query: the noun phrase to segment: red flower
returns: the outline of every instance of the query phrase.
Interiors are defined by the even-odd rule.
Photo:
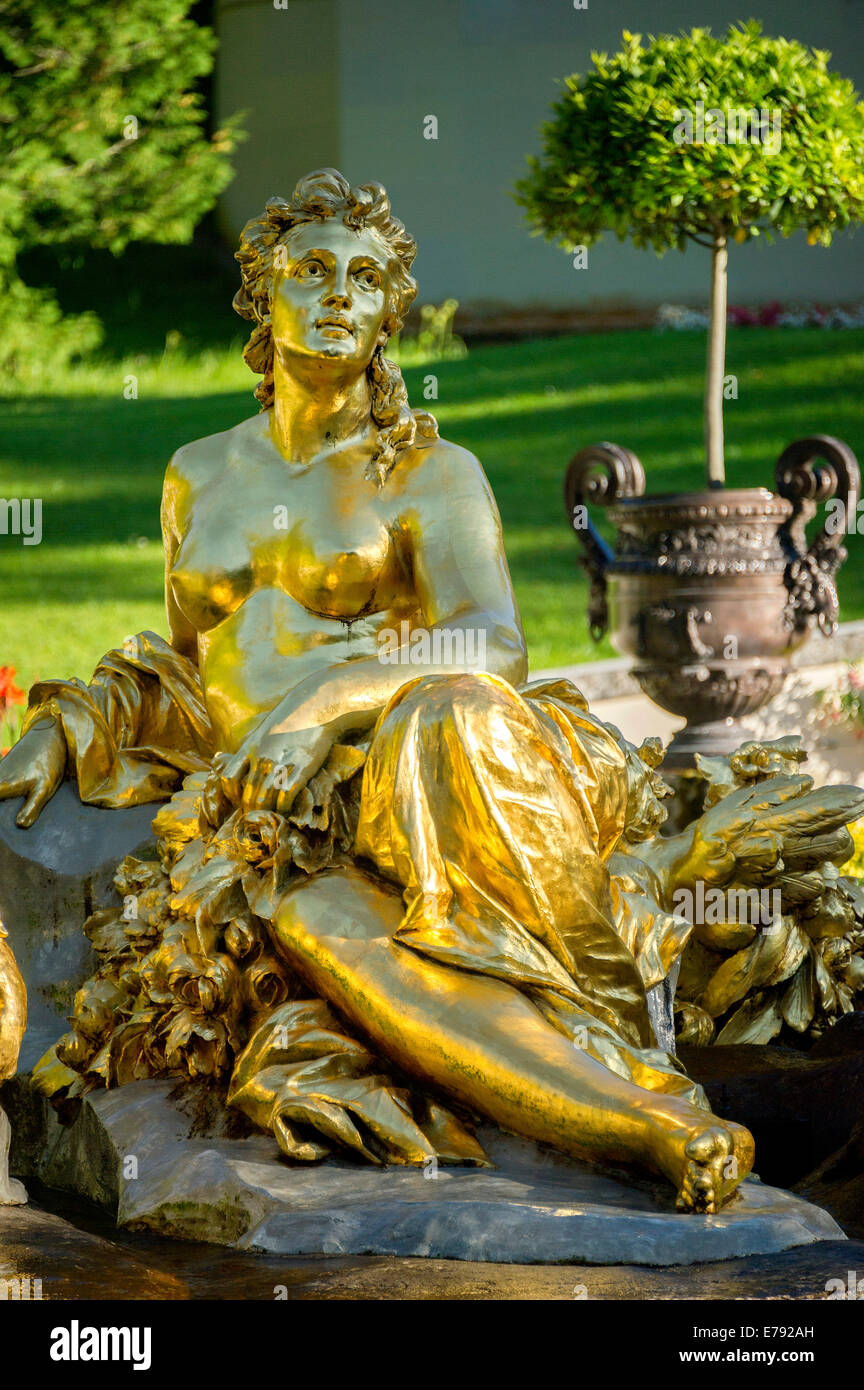
[[[0,711],[5,710],[9,705],[22,704],[26,701],[26,693],[13,684],[16,668],[12,666],[1,666],[0,671]]]

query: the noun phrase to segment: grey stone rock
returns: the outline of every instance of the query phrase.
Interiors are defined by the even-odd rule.
[[[142,853],[154,843],[150,824],[159,807],[153,804],[112,811],[80,803],[75,785],[65,781],[45,807],[34,826],[24,830],[14,823],[23,802],[20,798],[0,801],[0,915],[28,991],[28,1025],[19,1060],[19,1070],[27,1071],[65,1030],[75,991],[95,967],[95,958],[81,927],[90,912],[118,901],[112,882],[118,863],[128,853]]]
[[[13,1123],[15,1171],[96,1201],[115,1213],[121,1227],[274,1255],[381,1255],[531,1264],[580,1263],[671,1266],[767,1254],[818,1241],[843,1239],[843,1231],[827,1213],[791,1194],[747,1180],[735,1200],[716,1217],[675,1213],[672,1188],[651,1180],[598,1169],[488,1127],[481,1128],[480,1139],[495,1164],[495,1169],[372,1167],[341,1158],[318,1165],[290,1164],[281,1158],[275,1140],[262,1134],[240,1139],[189,1135],[197,1127],[173,1098],[171,1081],[145,1081],[86,1097],[72,1122],[63,1125],[20,1076],[2,1090]]]

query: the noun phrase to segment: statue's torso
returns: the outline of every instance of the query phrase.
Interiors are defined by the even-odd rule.
[[[364,477],[369,448],[345,448],[303,469],[284,462],[270,441],[261,416],[225,433],[199,441],[183,453],[180,475],[174,480],[178,542],[168,576],[178,608],[198,635],[199,660],[208,706],[221,747],[235,747],[250,724],[308,676],[336,663],[375,655],[379,630],[418,616],[408,551],[392,489],[381,490]]]

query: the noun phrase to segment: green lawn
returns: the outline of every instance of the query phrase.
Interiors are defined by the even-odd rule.
[[[100,362],[21,384],[0,400],[0,496],[43,499],[43,544],[25,548],[17,537],[0,536],[0,665],[15,665],[22,685],[41,677],[89,676],[102,651],[143,627],[164,631],[158,511],[162,472],[172,451],[190,439],[229,427],[254,411],[253,381],[235,346],[208,350],[189,337],[168,351],[129,355],[128,340],[111,356],[109,343]],[[605,438],[635,450],[646,469],[651,491],[701,486],[701,388],[705,347],[702,333],[629,332],[595,336],[571,336],[472,349],[467,359],[405,369],[413,402],[422,403],[422,377],[431,370],[439,376],[439,399],[434,406],[443,434],[477,452],[485,466],[501,508],[510,563],[535,669],[614,654],[608,645],[593,646],[585,628],[586,584],[561,501],[563,473],[571,454],[587,443]],[[812,431],[837,434],[864,456],[861,398],[864,375],[864,331],[750,330],[730,332],[728,369],[738,376],[739,398],[727,404],[728,474],[731,485],[771,484],[774,459],[789,440]],[[852,535],[847,564],[840,577],[843,618],[863,617],[864,542]],[[138,377],[138,399],[123,399],[124,380],[132,372]],[[234,329],[226,313],[225,337]]]

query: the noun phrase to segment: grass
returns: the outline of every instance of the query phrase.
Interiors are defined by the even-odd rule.
[[[255,411],[254,379],[243,363],[228,310],[192,334],[175,297],[160,318],[150,303],[139,324],[115,293],[105,346],[90,364],[6,384],[0,403],[0,496],[42,498],[44,538],[40,546],[24,547],[18,537],[0,536],[0,665],[15,665],[20,685],[51,677],[89,677],[102,652],[143,627],[164,631],[158,511],[162,474],[171,452],[188,440],[229,427]],[[423,377],[434,369],[440,388],[434,408],[442,433],[479,454],[501,508],[507,550],[534,669],[614,655],[610,644],[593,645],[586,627],[587,581],[577,562],[579,549],[562,510],[562,481],[567,462],[578,447],[603,438],[633,448],[646,468],[651,492],[702,486],[701,391],[705,347],[702,333],[627,332],[475,347],[464,360],[405,367],[411,400],[421,404]],[[738,377],[738,399],[726,403],[727,463],[729,485],[771,485],[774,459],[791,439],[814,432],[835,434],[864,454],[861,386],[864,375],[864,331],[731,330],[727,370]],[[864,617],[864,547],[857,534],[848,538],[849,559],[839,578],[843,619]],[[125,399],[130,376],[137,378],[137,398]]]

